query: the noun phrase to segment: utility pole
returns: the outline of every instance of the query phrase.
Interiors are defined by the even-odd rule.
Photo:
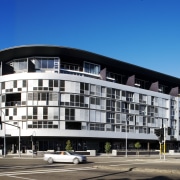
[[[166,127],[164,123],[164,161],[166,159],[165,155],[166,151]]]

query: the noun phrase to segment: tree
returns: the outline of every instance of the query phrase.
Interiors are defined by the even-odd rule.
[[[137,153],[139,156],[139,148],[141,148],[141,144],[138,142],[135,143],[135,148],[137,149]]]
[[[106,153],[110,153],[111,148],[111,144],[108,142],[106,142],[105,147],[104,145],[105,151]]]
[[[72,149],[71,142],[72,141],[68,140],[66,142],[66,147],[64,148],[68,151],[71,151]]]

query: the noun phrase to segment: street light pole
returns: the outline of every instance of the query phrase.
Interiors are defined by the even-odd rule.
[[[20,127],[18,127],[19,129],[19,158],[21,156],[20,149],[20,143],[21,139],[20,141],[21,132]]]
[[[166,159],[165,157],[166,149],[165,151],[166,147],[166,125],[164,123],[164,161]]]
[[[5,113],[1,110],[3,109],[0,109],[4,116],[4,121],[2,122],[4,125],[4,157],[6,157],[6,124],[11,125],[9,126],[13,126],[19,128],[19,158],[21,156],[20,151],[20,137],[21,131],[20,130],[20,126],[13,125],[5,122]]]
[[[36,132],[34,130],[31,136],[32,149],[32,157],[34,157],[34,148],[33,135],[35,134],[36,137]]]
[[[127,120],[129,119],[126,119],[126,154],[125,155],[127,159]]]
[[[5,123],[2,124],[4,124],[4,157],[6,157],[6,130]],[[1,109],[0,108],[2,115],[3,113],[4,118],[3,123],[5,121],[5,114],[3,110]]]
[[[4,125],[4,157],[6,157],[6,131],[5,122]]]

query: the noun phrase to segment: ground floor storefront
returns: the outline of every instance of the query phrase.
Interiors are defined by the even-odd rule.
[[[46,150],[56,151],[65,150],[66,144],[67,141],[70,140],[73,151],[77,151],[96,150],[97,153],[104,153],[105,151],[105,145],[108,141],[111,145],[111,149],[117,150],[120,152],[126,151],[126,139],[119,139],[94,138],[90,138],[68,137],[69,138],[61,137],[21,137],[20,145],[21,152],[26,154],[27,150],[39,151],[48,151]],[[141,146],[140,149],[142,151],[153,151],[158,150],[160,149],[160,145],[158,140],[142,140],[140,139],[136,140],[132,139],[128,139],[127,142],[127,151],[133,151],[137,148],[135,148],[135,142],[139,142]],[[19,147],[19,137],[6,137],[6,153],[18,153]],[[179,151],[180,149],[180,142],[176,141],[166,141],[166,151],[172,150]],[[0,140],[0,149],[4,150],[4,139],[3,136]]]

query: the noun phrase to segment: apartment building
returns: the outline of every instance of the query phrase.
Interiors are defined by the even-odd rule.
[[[155,129],[165,127],[166,131],[171,126],[171,135],[166,135],[167,149],[180,149],[180,120],[179,115],[180,107],[179,92],[180,82],[179,78],[175,77],[104,56],[82,50],[64,47],[39,45],[33,45],[31,46],[22,46],[5,49],[0,51],[0,111],[2,123],[0,133],[0,149],[3,148],[4,136],[6,139],[7,152],[16,152],[19,146],[19,135],[21,139],[20,146],[23,153],[32,148],[32,141],[35,149],[41,151],[52,149],[57,150],[64,149],[67,140],[71,140],[72,144],[74,150],[80,150],[95,149],[99,152],[103,152],[105,142],[110,142],[113,149],[124,150],[126,145],[124,140],[128,139],[127,149],[133,149],[135,142],[139,141],[144,149],[159,149],[159,144],[158,137],[154,134]]]

